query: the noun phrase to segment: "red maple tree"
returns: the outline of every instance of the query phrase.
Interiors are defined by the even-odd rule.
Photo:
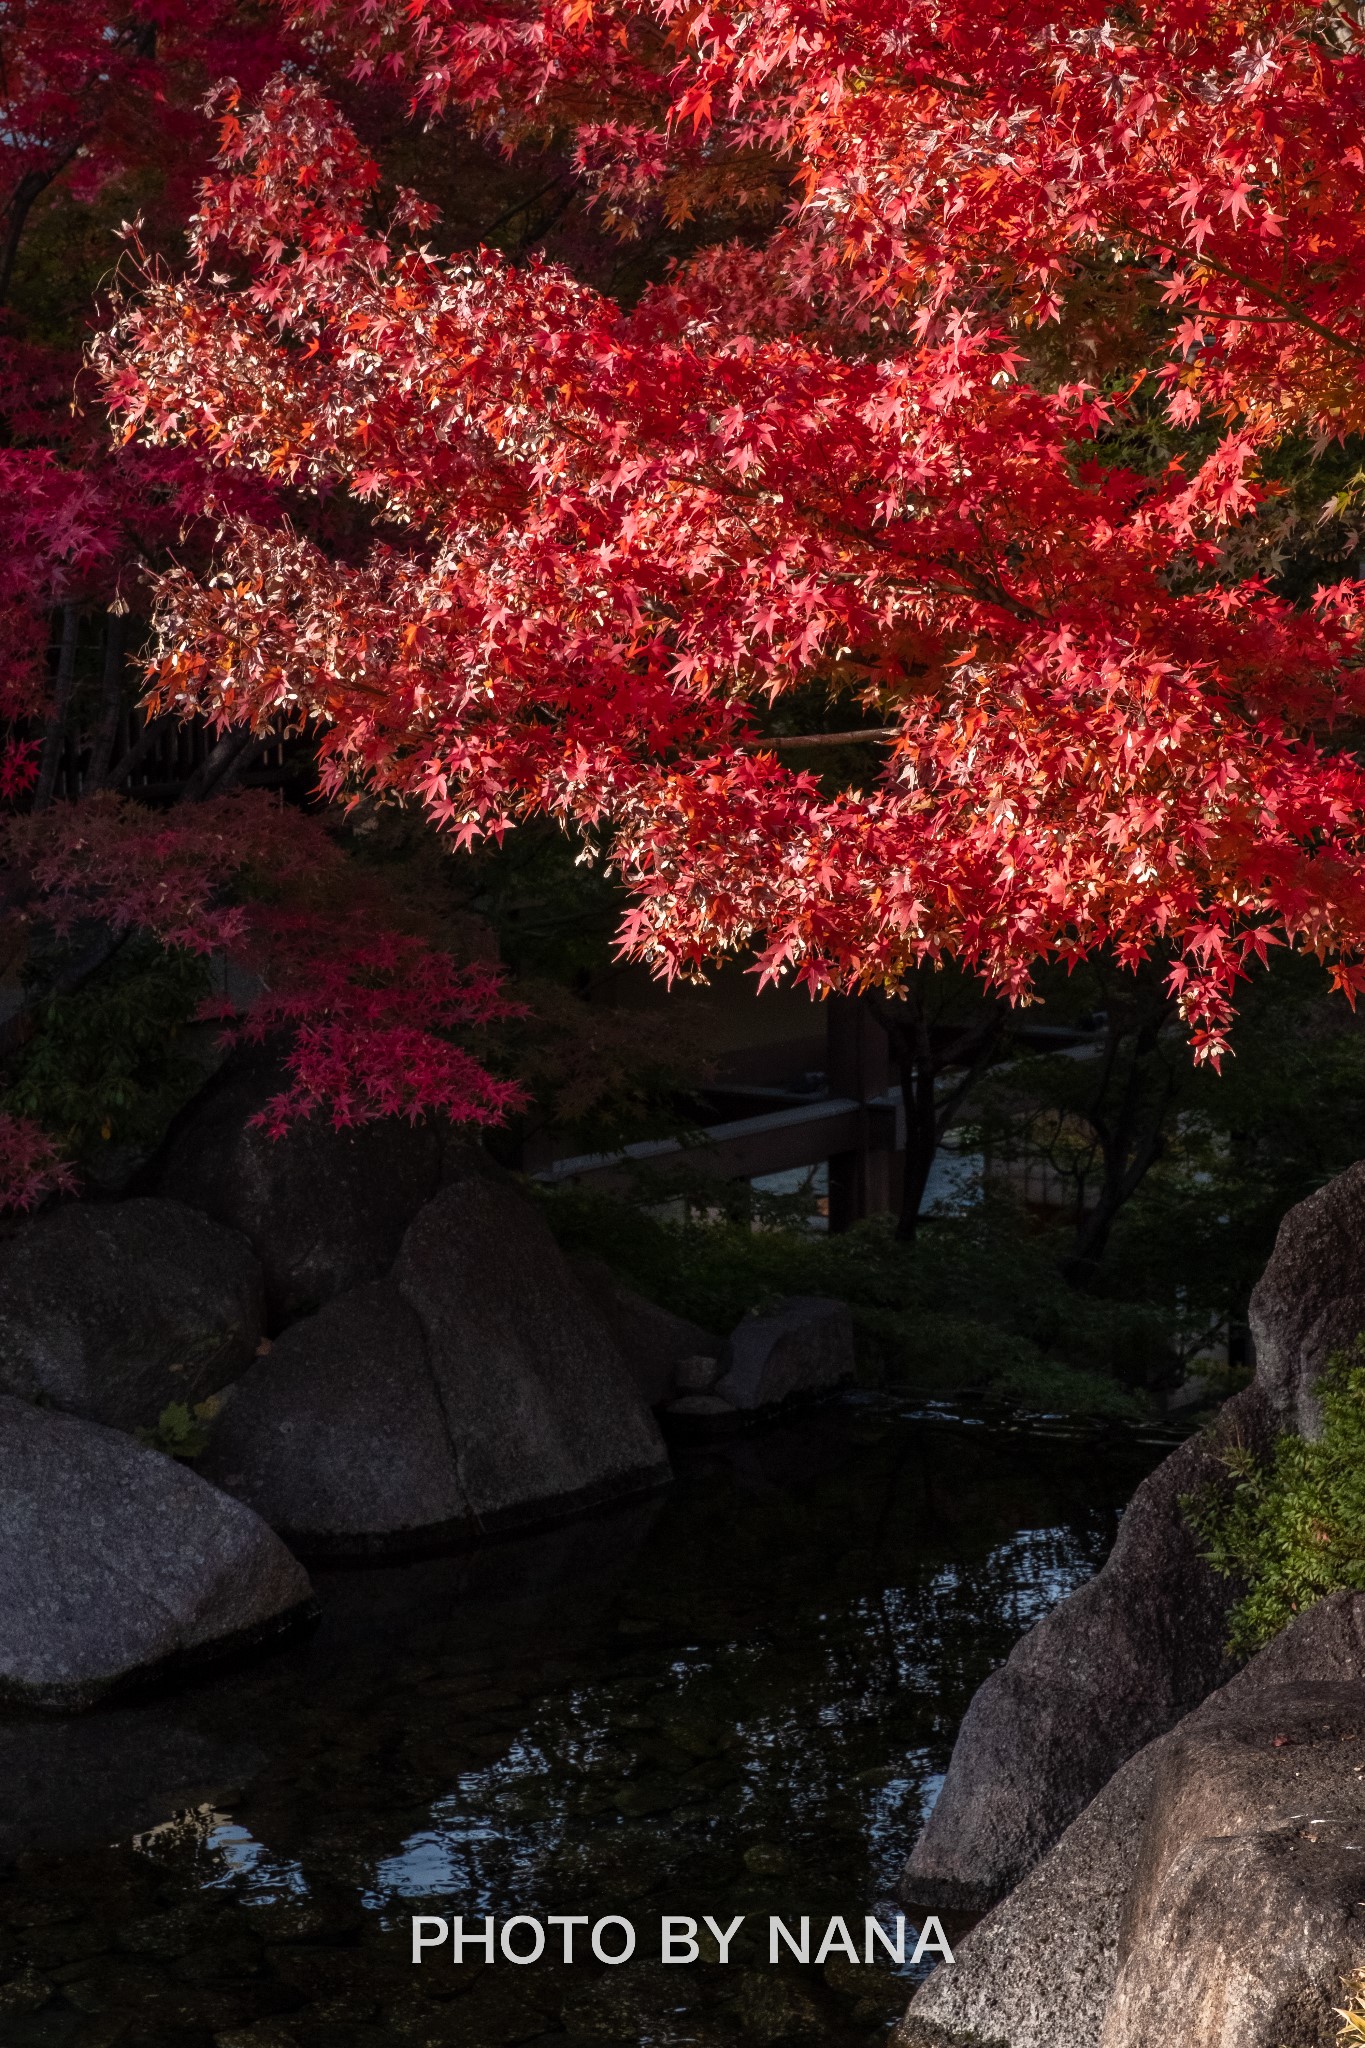
[[[267,1114],[272,1127],[322,1109],[340,1124],[380,1115],[441,1113],[461,1122],[494,1122],[521,1098],[519,1089],[488,1074],[460,1041],[510,1007],[489,967],[465,970],[405,923],[397,906],[353,870],[319,821],[255,792],[226,793],[249,754],[234,735],[213,746],[176,805],[152,810],[118,793],[158,727],[128,739],[124,719],[143,577],[149,565],[209,562],[219,492],[206,493],[205,463],[193,452],[113,446],[67,329],[98,306],[67,306],[53,329],[8,303],[35,233],[60,234],[101,206],[109,218],[104,266],[116,261],[118,207],[143,207],[145,235],[173,247],[213,148],[203,94],[227,68],[256,88],[300,45],[278,13],[244,0],[153,0],[15,0],[0,13],[0,793],[0,934],[12,959],[46,959],[0,1013],[0,1052],[14,1053],[47,1003],[99,973],[131,935],[186,954],[231,956],[260,991],[242,1016],[236,1007],[223,1020],[230,1034],[279,1038],[287,1080]],[[28,1208],[52,1191],[78,1186],[59,1131],[48,1132],[0,1098],[0,1207]],[[259,519],[275,513],[275,494],[254,483],[237,505]],[[96,692],[80,686],[93,644],[102,670]]]
[[[94,354],[127,459],[176,459],[215,555],[154,562],[153,706],[258,731],[291,723],[316,737],[325,791],[412,796],[458,841],[540,810],[560,815],[612,861],[633,890],[625,943],[669,974],[738,947],[817,989],[896,983],[913,963],[951,953],[1018,998],[1039,958],[1166,951],[1198,1055],[1221,1055],[1239,975],[1277,944],[1312,948],[1349,993],[1365,983],[1364,780],[1352,746],[1364,687],[1361,589],[1344,564],[1303,593],[1267,573],[1283,450],[1348,444],[1361,428],[1362,41],[1354,16],[1320,4],[1036,5],[1019,0],[783,0],[760,11],[659,0],[291,0],[302,68],[220,98],[220,155],[192,218],[190,271],[149,258]],[[549,261],[443,248],[432,208],[385,180],[307,67],[400,80],[420,118],[467,123],[509,154],[547,148],[583,219],[620,238],[672,235],[679,260],[626,304]],[[861,777],[803,774],[783,729],[847,725],[853,706],[872,741]]]
[[[380,221],[377,170],[314,84],[280,78],[258,102],[225,101],[219,163],[194,217],[189,275],[149,267],[100,351],[111,408],[132,440],[207,454],[220,477],[285,479],[302,502],[344,492],[373,515],[371,545],[342,559],[294,520],[228,517],[215,575],[170,570],[156,587],[158,696],[229,720],[306,719],[319,730],[325,786],[415,794],[457,838],[547,808],[601,844],[634,891],[626,943],[666,973],[741,946],[817,988],[895,983],[910,963],[950,952],[1017,997],[1038,957],[1167,947],[1198,1054],[1222,1053],[1238,975],[1278,943],[1312,947],[1349,991],[1363,985],[1365,780],[1348,743],[1363,702],[1361,586],[1345,575],[1293,603],[1237,553],[1275,498],[1266,461],[1286,440],[1355,434],[1361,415],[1364,57],[1353,18],[1316,4],[1098,6],[793,0],[755,11],[660,0],[299,0],[296,21],[349,45],[358,73],[406,76],[419,112],[470,119],[512,150],[543,134],[617,232],[714,217],[716,233],[627,308],[549,263],[433,249],[431,215],[408,194]],[[892,738],[884,768],[832,790],[763,741],[783,698],[850,695]],[[1049,339],[1100,280],[1130,331],[1122,375],[1060,373]],[[1123,460],[1141,425],[1162,459]]]

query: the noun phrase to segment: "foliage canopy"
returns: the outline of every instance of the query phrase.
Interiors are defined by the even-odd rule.
[[[1365,39],[1358,10],[1317,0],[1143,0],[1117,11],[1088,0],[786,0],[748,11],[659,0],[152,0],[18,0],[4,9],[2,295],[17,280],[47,307],[65,203],[142,213],[77,394],[63,338],[15,321],[1,343],[0,792],[34,828],[0,914],[60,915],[28,877],[89,841],[83,806],[51,802],[81,676],[81,619],[115,620],[146,603],[151,714],[207,716],[227,749],[285,729],[317,746],[323,795],[416,804],[458,845],[548,816],[610,864],[629,892],[622,944],[662,974],[698,972],[728,949],[822,990],[885,986],[949,955],[1012,1001],[1030,1000],[1039,963],[1159,957],[1199,1058],[1218,1062],[1247,969],[1288,945],[1317,955],[1348,994],[1365,985],[1365,776],[1355,752],[1365,693],[1361,581]],[[499,1082],[453,1057],[464,1013],[416,934],[399,931],[352,974],[328,962],[339,935],[301,909],[281,1026],[295,1034],[293,1112],[497,1114]],[[0,1180],[31,1201],[59,1169],[33,1119],[0,1115]],[[241,898],[199,823],[166,822],[209,920]],[[475,146],[512,202],[472,231],[441,163]],[[100,710],[84,786],[116,775]],[[825,755],[793,746],[851,726],[862,738]],[[203,920],[168,943],[207,947]],[[200,108],[212,86],[217,158]]]

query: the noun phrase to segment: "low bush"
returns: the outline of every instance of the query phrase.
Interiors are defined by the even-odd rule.
[[[1239,1446],[1225,1455],[1226,1480],[1186,1500],[1186,1512],[1217,1572],[1241,1582],[1245,1590],[1232,1612],[1229,1648],[1236,1655],[1250,1655],[1279,1633],[1295,1615],[1335,1590],[1365,1590],[1365,1337],[1331,1362],[1319,1386],[1324,1428],[1312,1442],[1297,1435],[1280,1436],[1266,1460]]]
[[[604,1257],[638,1292],[720,1334],[786,1295],[828,1295],[848,1301],[854,1311],[861,1376],[871,1385],[907,1387],[930,1396],[971,1395],[1047,1412],[1136,1420],[1151,1412],[1143,1389],[1173,1356],[1168,1324],[1150,1305],[1110,1301],[1067,1286],[1050,1236],[1006,1204],[984,1203],[966,1216],[925,1219],[913,1248],[895,1239],[891,1218],[874,1219],[836,1236],[824,1237],[779,1214],[756,1219],[746,1213],[671,1218],[620,1198],[573,1190],[543,1196],[552,1226],[565,1248]]]

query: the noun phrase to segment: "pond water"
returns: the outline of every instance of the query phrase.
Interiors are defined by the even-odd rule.
[[[899,1869],[939,1783],[966,1700],[1022,1631],[1103,1562],[1124,1500],[1166,1446],[997,1430],[862,1393],[768,1429],[678,1453],[678,1482],[655,1500],[461,1557],[315,1576],[323,1618],[312,1635],[188,1690],[68,1721],[0,1719],[0,2040],[9,2048],[560,2048],[816,2040],[835,2048],[882,2041],[920,1968],[768,1960],[768,1916],[846,1919],[862,1947],[865,1915],[892,1916]],[[410,1959],[412,1914],[623,1916],[638,1930],[636,1958],[609,1968],[583,1954],[524,1966]],[[745,1917],[725,1964],[666,1967],[657,1960],[660,1915]]]

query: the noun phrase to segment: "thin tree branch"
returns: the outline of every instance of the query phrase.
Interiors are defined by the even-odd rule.
[[[509,206],[482,230],[482,238],[486,239],[499,231],[520,213],[527,211],[565,182],[565,173],[559,172],[533,193]]]
[[[852,744],[885,744],[900,738],[899,727],[772,737],[763,737],[753,743],[761,750],[782,751],[812,750],[820,748]]]

